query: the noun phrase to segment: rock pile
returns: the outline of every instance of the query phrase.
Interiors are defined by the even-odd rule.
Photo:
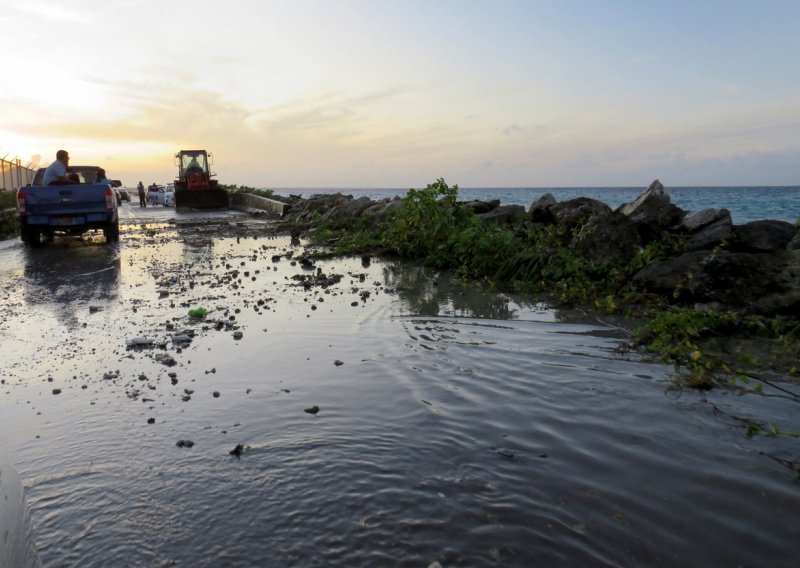
[[[633,281],[641,290],[662,295],[684,305],[695,305],[698,309],[729,308],[762,315],[800,315],[800,238],[797,226],[784,221],[764,220],[734,225],[728,209],[710,209],[694,212],[685,211],[673,204],[661,183],[657,179],[633,201],[613,210],[602,202],[585,197],[559,202],[549,193],[541,197],[527,209],[519,205],[501,205],[499,201],[461,203],[471,209],[486,223],[501,223],[521,232],[539,225],[556,225],[567,230],[570,248],[596,266],[609,268],[629,261],[646,245],[670,235],[682,241],[676,253],[655,258],[634,276]],[[338,193],[330,195],[315,195],[307,199],[295,199],[284,220],[293,224],[310,222],[316,217],[336,222],[359,217],[369,219],[369,225],[376,227],[403,205],[399,197],[375,202],[366,197],[356,198]]]

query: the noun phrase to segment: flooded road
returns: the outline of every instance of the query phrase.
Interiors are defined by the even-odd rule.
[[[108,246],[98,240],[60,239],[41,249],[26,249],[17,241],[0,242],[0,338],[3,348],[0,390],[0,452],[15,464],[25,488],[43,566],[428,566],[435,561],[444,566],[796,566],[800,556],[800,487],[792,465],[798,458],[798,403],[766,389],[763,394],[679,391],[672,388],[672,369],[624,349],[624,334],[599,322],[564,323],[559,314],[521,296],[486,293],[462,287],[445,276],[409,263],[359,258],[301,263],[305,248],[283,237],[263,237],[264,224],[233,212],[213,221],[127,205],[120,244]],[[204,318],[188,316],[202,307]]]

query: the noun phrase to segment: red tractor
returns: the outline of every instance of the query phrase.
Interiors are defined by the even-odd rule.
[[[181,150],[175,156],[175,163],[178,167],[178,176],[174,184],[175,188],[174,195],[176,207],[205,209],[228,208],[228,195],[226,191],[220,188],[218,180],[211,179],[215,174],[210,172],[209,167],[213,162],[213,156],[204,150]]]

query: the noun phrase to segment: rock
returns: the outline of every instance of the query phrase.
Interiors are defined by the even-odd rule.
[[[733,224],[728,210],[722,209],[715,220],[701,227],[690,239],[685,246],[685,250],[690,251],[695,250],[710,249],[720,245],[732,239],[734,235],[733,230]]]
[[[184,447],[189,448],[193,447],[195,443],[193,441],[186,439],[188,440],[178,440],[176,444],[177,447]]]
[[[495,209],[500,206],[500,200],[492,200],[488,202],[481,201],[477,200],[463,202],[459,203],[464,207],[470,210],[477,215],[485,214]]]
[[[726,218],[730,220],[730,212],[726,209],[716,209],[710,208],[695,212],[687,212],[682,218],[677,228],[680,232],[695,233],[705,226],[715,223],[721,219]]]
[[[641,249],[642,243],[635,223],[621,213],[613,212],[608,214],[591,216],[572,243],[573,249],[587,259],[599,265],[622,263],[628,262]]]
[[[243,332],[239,330],[235,331],[234,330],[233,337],[236,341],[237,340],[241,339],[243,336]]]
[[[220,396],[220,392],[218,391],[214,391],[213,390],[212,395],[215,398],[219,398]]]
[[[657,238],[664,229],[675,225],[684,217],[684,212],[679,208],[671,203],[670,197],[665,191],[663,185],[656,179],[651,185],[632,202],[621,206],[618,210],[637,224],[644,244],[648,243]]]
[[[702,268],[702,263],[708,256],[708,252],[698,251],[683,254],[677,257],[657,259],[634,275],[633,282],[638,286],[659,294],[672,295],[678,288],[684,284],[688,274],[701,272]]]
[[[557,224],[563,226],[567,229],[571,229],[584,224],[592,217],[598,215],[605,215],[611,213],[611,209],[606,204],[590,198],[580,197],[549,206],[548,210]]]
[[[383,223],[393,216],[397,210],[401,209],[403,202],[398,196],[392,200],[376,203],[365,210],[361,214],[361,218],[367,221],[371,229],[375,230]]]
[[[552,223],[554,219],[549,210],[549,208],[557,203],[556,199],[551,193],[547,193],[532,203],[528,210],[528,213],[532,221],[538,223]]]
[[[520,205],[506,205],[504,206],[500,206],[486,213],[478,215],[485,224],[498,223],[508,225],[513,224],[520,220],[524,217],[526,212],[524,207]]]
[[[147,424],[154,424],[155,422],[155,418],[150,418],[147,420]]]
[[[238,457],[244,452],[244,448],[243,444],[237,444],[229,453],[229,455],[232,455]]]
[[[710,255],[703,263],[701,272],[693,277],[688,287],[694,301],[707,302],[717,302],[741,308],[749,312],[754,312],[758,299],[764,296],[778,291],[775,282],[775,276],[784,270],[787,258],[785,254],[740,253],[725,251],[721,251],[716,254]]]
[[[61,394],[62,390],[63,389],[57,388],[52,389],[52,395],[57,395]]]
[[[785,221],[769,220],[760,220],[733,227],[737,237],[734,250],[757,252],[769,252],[787,248],[797,234],[798,228],[794,225]]]
[[[189,343],[192,341],[192,337],[186,334],[177,334],[179,335],[174,335],[172,338],[172,342],[175,343]]]
[[[126,341],[126,346],[131,347],[142,347],[151,346],[154,344],[154,340],[146,337],[135,337]]]
[[[304,412],[311,414],[317,414],[320,410],[319,406],[315,405],[314,406],[304,409]]]
[[[334,365],[336,366],[340,366],[344,364],[343,361],[337,359],[337,360],[334,361]]]
[[[159,353],[153,358],[158,362],[159,362],[167,366],[175,366],[177,363],[175,359],[171,355],[164,353]]]

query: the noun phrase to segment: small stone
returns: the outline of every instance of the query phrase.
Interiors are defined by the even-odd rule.
[[[155,422],[155,418],[149,418],[147,421],[148,424],[154,424]]]
[[[220,392],[218,391],[213,391],[212,396],[215,398],[219,398],[220,396]]]
[[[313,414],[317,414],[320,410],[319,406],[315,405],[314,406],[307,408],[304,410],[306,413]]]
[[[54,395],[58,395],[61,394],[62,390],[59,388],[55,388],[52,390],[52,394]]]
[[[334,361],[334,365],[336,366],[340,366],[344,364],[342,361],[337,359],[337,360]]]
[[[189,448],[193,447],[194,443],[193,441],[186,439],[188,440],[178,440],[176,444],[177,447],[184,447]]]
[[[236,340],[238,340],[242,338],[243,336],[243,332],[238,330],[233,333],[233,338]]]
[[[233,449],[228,453],[237,457],[238,457],[242,454],[244,450],[244,446],[241,444],[237,444],[234,449]]]

